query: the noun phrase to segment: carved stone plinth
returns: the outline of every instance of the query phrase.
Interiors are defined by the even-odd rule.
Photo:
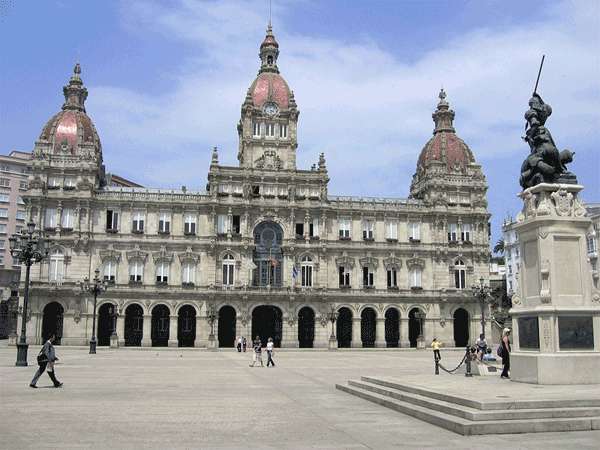
[[[519,273],[518,292],[512,297],[513,307],[510,311],[513,325],[511,364],[511,379],[517,381],[544,384],[583,384],[600,383],[600,294],[592,281],[592,268],[587,256],[586,239],[591,223],[577,195],[584,188],[579,185],[551,184],[539,184],[522,192],[520,196],[524,202],[523,212],[518,216],[515,230],[518,234],[522,261]]]
[[[114,333],[110,335],[110,348],[119,348],[119,342],[118,335]]]

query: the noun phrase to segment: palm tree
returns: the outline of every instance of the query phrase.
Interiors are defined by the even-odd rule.
[[[505,246],[504,239],[500,238],[502,239],[499,239],[493,249],[494,254],[495,253],[504,254],[505,248]]]

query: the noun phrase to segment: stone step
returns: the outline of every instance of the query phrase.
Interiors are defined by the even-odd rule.
[[[491,400],[480,401],[451,394],[444,393],[413,385],[405,384],[393,379],[363,376],[361,380],[367,382],[406,392],[419,395],[446,402],[481,410],[533,409],[554,408],[574,408],[585,407],[587,408],[600,407],[600,397],[593,398],[563,399],[523,400]]]
[[[510,434],[519,433],[546,432],[575,431],[588,431],[594,429],[600,429],[600,417],[552,418],[537,419],[495,420],[473,421],[397,399],[355,386],[335,384],[337,389],[424,421],[462,435]]]
[[[554,418],[595,417],[600,417],[600,407],[580,407],[558,408],[523,409],[489,410],[483,410],[444,401],[421,395],[395,389],[364,381],[349,380],[348,385],[355,387],[426,408],[472,421],[510,420]]]

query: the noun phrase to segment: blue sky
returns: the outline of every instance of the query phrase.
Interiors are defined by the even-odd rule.
[[[455,127],[482,165],[490,186],[488,197],[493,218],[494,240],[505,214],[516,214],[521,206],[517,198],[519,166],[529,150],[521,139],[525,112],[541,55],[547,54],[539,92],[555,111],[547,124],[559,146],[577,152],[571,168],[586,187],[583,199],[600,202],[598,131],[600,126],[600,2],[490,1],[349,1],[273,0],[273,27],[281,49],[279,68],[295,93],[300,110],[298,164],[306,169],[325,151],[330,173],[331,194],[406,197],[419,153],[434,129],[431,117],[442,84],[456,113]],[[0,152],[31,149],[46,120],[62,106],[62,89],[76,60],[82,62],[82,77],[89,91],[87,109],[101,136],[107,169],[150,187],[204,187],[212,145],[219,146],[221,163],[237,165],[237,123],[245,93],[258,71],[258,50],[268,18],[268,0],[228,1],[134,1],[21,0],[4,3],[0,16]]]

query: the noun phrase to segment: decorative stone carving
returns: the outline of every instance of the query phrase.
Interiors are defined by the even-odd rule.
[[[425,266],[425,261],[421,258],[411,258],[407,260],[407,266],[409,269],[418,268],[423,269]]]
[[[193,264],[197,264],[199,260],[200,256],[196,253],[194,253],[191,246],[186,247],[186,251],[178,254],[181,263],[188,262],[192,262]]]
[[[394,256],[389,256],[391,257],[386,258],[383,260],[383,264],[386,269],[386,270],[394,268],[398,271],[402,266],[402,260]]]
[[[572,194],[564,189],[558,189],[560,190],[550,193],[557,215],[562,216],[568,216],[572,215],[573,207],[573,194]]]
[[[148,254],[147,252],[143,251],[141,251],[139,245],[135,245],[133,250],[129,251],[126,252],[126,256],[128,260],[139,260],[143,262],[145,262],[147,258]]]
[[[112,244],[109,244],[108,248],[105,250],[100,250],[99,253],[100,258],[103,262],[109,260],[115,261],[115,262],[119,263],[121,259],[121,252],[117,251],[115,251]]]
[[[164,262],[171,263],[173,258],[173,253],[171,252],[167,252],[166,248],[165,246],[161,246],[161,248],[159,252],[153,252],[153,258],[155,263],[162,262]]]
[[[277,170],[282,169],[283,165],[282,161],[277,154],[275,150],[265,150],[263,155],[255,161],[255,167],[261,169],[266,169]]]

